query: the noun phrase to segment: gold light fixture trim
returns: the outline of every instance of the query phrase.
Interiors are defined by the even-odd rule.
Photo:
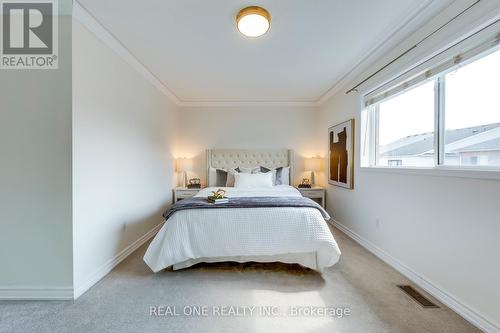
[[[261,7],[257,6],[250,6],[240,10],[236,17],[236,21],[238,30],[244,35],[248,37],[258,37],[263,35],[269,31],[270,27],[271,20],[271,16],[269,12],[265,9]]]

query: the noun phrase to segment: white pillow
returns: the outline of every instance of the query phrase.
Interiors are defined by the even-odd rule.
[[[273,185],[290,185],[290,167],[280,167],[275,169],[271,169],[266,167],[261,167],[261,172],[266,173],[272,173],[273,177]]]
[[[255,174],[241,173],[237,173],[233,176],[235,176],[235,181],[234,188],[248,188],[269,187],[273,187],[273,177],[271,172],[267,173],[259,173]]]

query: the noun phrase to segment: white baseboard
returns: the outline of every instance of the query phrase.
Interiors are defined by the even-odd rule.
[[[103,265],[86,279],[86,282],[74,288],[70,287],[51,287],[29,286],[0,286],[0,300],[72,300],[79,297],[105,276],[122,261],[157,233],[164,223],[160,223],[127,247]]]
[[[127,247],[96,270],[96,271],[89,275],[85,282],[79,285],[74,287],[74,299],[78,298],[104,277],[112,270],[122,261],[141,246],[147,241],[155,235],[163,225],[163,222],[153,228],[134,242]]]
[[[0,286],[0,300],[73,300],[73,287],[49,287],[27,286],[13,286],[15,287],[7,286]]]
[[[402,274],[422,289],[457,313],[469,322],[485,332],[496,333],[500,333],[500,327],[484,317],[476,311],[471,309],[456,298],[426,279],[374,244],[332,218],[331,223],[342,232],[379,258]]]

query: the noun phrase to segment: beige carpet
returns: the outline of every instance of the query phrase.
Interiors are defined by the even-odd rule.
[[[344,332],[363,333],[384,332],[480,332],[455,313],[444,307],[437,309],[423,309],[399,290],[395,285],[409,282],[404,277],[372,255],[337,230],[333,231],[343,253],[341,261],[321,275],[297,266],[253,264],[228,264],[200,265],[194,268],[175,272],[166,271],[153,275],[142,260],[146,245],[139,249],[90,290],[74,302],[0,302],[0,332],[7,332]],[[151,311],[159,315],[150,315]]]

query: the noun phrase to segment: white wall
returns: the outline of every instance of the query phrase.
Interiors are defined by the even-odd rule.
[[[205,182],[206,174],[205,150],[211,148],[246,148],[250,149],[263,148],[282,148],[295,149],[295,182],[299,183],[303,175],[303,158],[315,156],[319,151],[317,146],[316,119],[318,110],[314,108],[292,107],[236,107],[198,108],[183,108],[181,113],[182,131],[178,150],[186,157],[195,159],[195,170],[187,176],[191,177],[198,176]]]
[[[71,16],[59,16],[59,70],[0,70],[0,276],[0,298],[16,295],[20,298],[42,298],[47,297],[66,298],[71,296],[72,280],[72,259],[71,170]],[[72,5],[69,1],[60,1],[59,13],[67,15]]]
[[[109,263],[121,252],[162,221],[161,213],[171,202],[175,179],[174,168],[174,149],[178,120],[178,109],[155,87],[78,22],[74,22],[73,34],[73,192],[74,214],[74,282],[77,296],[88,288],[110,268]]]
[[[500,181],[452,177],[408,174],[361,169],[359,163],[360,141],[357,129],[356,143],[355,180],[354,191],[328,185],[327,194],[327,208],[338,222],[371,243],[427,281],[470,309],[492,327],[500,328],[500,289],[494,281],[500,281],[500,267],[499,263],[500,245],[499,239],[500,231]],[[319,133],[325,133],[328,127],[353,117],[360,125],[360,95],[355,93],[346,95],[345,91],[376,68],[375,67],[348,83],[321,108],[317,126]],[[326,133],[321,139],[322,151],[326,154],[328,141]],[[379,63],[386,63],[392,57],[384,57]]]

